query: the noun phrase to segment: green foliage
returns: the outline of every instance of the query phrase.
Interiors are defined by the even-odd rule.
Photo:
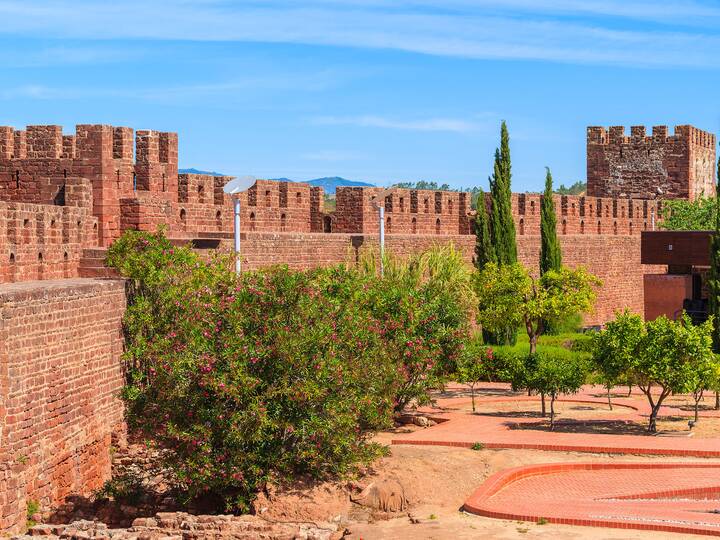
[[[38,523],[31,518],[40,511],[40,505],[39,501],[33,499],[27,500],[26,513],[26,528],[30,528],[36,525]]]
[[[632,384],[632,371],[633,365],[636,360],[637,351],[644,332],[644,323],[641,317],[626,310],[621,313],[616,313],[615,319],[607,323],[604,331],[594,334],[592,341],[592,359],[601,381],[608,391],[608,400],[611,407],[610,396],[611,388],[621,383]]]
[[[391,187],[395,187],[403,189],[416,190],[448,191],[458,191],[451,188],[447,183],[439,184],[435,181],[429,181],[421,180],[416,182],[402,182],[396,183]]]
[[[577,181],[567,187],[562,183],[554,192],[561,195],[580,195],[585,193],[587,189],[587,182]]]
[[[470,277],[459,253],[449,248],[437,249],[404,263],[390,263],[382,280],[373,272],[338,267],[301,272],[279,267],[235,276],[228,259],[202,260],[188,248],[173,247],[162,234],[128,232],[110,247],[108,261],[129,279],[131,295],[125,318],[127,383],[123,393],[129,425],[164,450],[163,460],[189,498],[209,493],[221,496],[231,510],[246,510],[256,491],[272,478],[290,478],[306,474],[316,477],[343,475],[380,454],[382,449],[369,439],[374,431],[391,424],[392,413],[411,402],[427,402],[429,389],[442,383],[444,373],[452,371],[466,341],[474,299]]]
[[[663,201],[663,220],[659,225],[662,229],[669,230],[713,230],[715,227],[715,222],[717,210],[717,198],[701,197],[695,200],[675,199]]]
[[[627,373],[629,379],[641,389],[648,399],[651,409],[648,431],[655,432],[657,415],[664,400],[673,393],[684,393],[696,391],[700,387],[712,384],[712,378],[704,374],[709,369],[716,369],[718,359],[712,352],[712,319],[699,326],[694,326],[687,315],[676,321],[669,320],[665,316],[643,323],[639,316],[623,312],[596,337],[597,351],[594,356],[606,380],[610,381],[620,373]]]
[[[145,491],[142,478],[138,475],[128,471],[122,474],[114,476],[103,485],[94,495],[96,499],[109,498],[131,505],[135,505],[139,502]]]
[[[511,164],[509,142],[509,136],[506,124],[504,120],[501,125],[501,137],[500,148],[496,149],[493,174],[490,180],[490,187],[492,202],[492,210],[490,218],[491,225],[490,229],[492,236],[496,259],[499,265],[509,265],[517,262],[517,250],[515,238],[515,230],[511,206]]]
[[[366,308],[376,319],[383,322],[383,338],[392,363],[398,367],[402,379],[395,396],[395,410],[400,411],[410,403],[425,404],[430,401],[430,390],[441,386],[445,375],[455,373],[462,351],[469,339],[471,316],[476,307],[471,273],[458,250],[449,244],[433,248],[422,254],[403,259],[386,256],[384,276],[377,279],[374,265],[362,260],[361,270],[367,291]]]
[[[472,450],[476,451],[480,451],[484,449],[484,444],[480,442],[475,442],[471,447]]]
[[[486,206],[484,203],[485,199],[485,194],[481,191],[478,200],[483,202],[477,208],[475,219],[475,231],[476,239],[474,265],[481,271],[487,263],[496,261],[495,248],[492,242],[489,225]]]
[[[523,266],[519,264],[500,266],[490,263],[477,275],[476,292],[479,303],[478,320],[482,325],[492,331],[503,327],[524,325],[529,338],[531,354],[535,352],[538,337],[544,333],[544,321],[557,319],[569,312],[586,312],[592,309],[596,296],[595,290],[601,282],[582,268],[572,270],[564,267],[558,271],[549,270],[538,279],[533,278]]]
[[[494,368],[493,361],[493,350],[487,347],[480,349],[471,346],[466,348],[465,353],[458,364],[457,371],[457,376],[458,382],[468,385],[471,389],[472,403],[472,410],[475,411],[475,389],[476,385],[485,380],[490,380],[493,375]]]
[[[513,384],[516,388],[521,382],[523,388],[551,398],[550,413],[550,429],[554,429],[554,402],[559,394],[575,394],[586,381],[589,371],[585,355],[574,353],[565,349],[544,349],[534,354],[529,354],[525,359],[524,368],[518,375]]]
[[[714,321],[712,334],[713,340],[713,349],[716,354],[720,352],[720,208],[715,204],[714,227],[710,245],[710,266],[707,283],[708,293],[708,310]],[[718,186],[716,186],[716,193],[720,193],[717,188],[720,188],[720,157],[718,160]]]
[[[546,168],[546,176],[545,191],[542,199],[541,210],[541,240],[540,263],[540,271],[541,275],[550,270],[560,270],[562,265],[562,258],[560,245],[557,236],[556,226],[557,222],[553,198],[552,180],[552,176],[549,168]]]

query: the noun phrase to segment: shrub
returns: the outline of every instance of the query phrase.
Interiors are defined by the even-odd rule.
[[[382,321],[382,333],[386,349],[398,371],[400,380],[395,395],[395,410],[400,411],[411,403],[421,405],[430,402],[430,391],[443,385],[445,379],[457,371],[457,364],[469,339],[471,315],[476,306],[471,273],[463,261],[461,253],[448,244],[405,259],[386,257],[384,277],[378,279],[374,262],[366,258],[361,266],[366,297],[357,301],[366,302],[367,308],[378,321]]]
[[[369,440],[374,431],[390,424],[393,412],[412,402],[427,402],[430,389],[441,384],[445,373],[454,365],[466,341],[474,298],[466,293],[470,279],[457,252],[439,250],[389,266],[383,280],[368,271],[338,267],[300,272],[281,267],[235,275],[228,260],[220,257],[205,262],[189,249],[173,247],[161,233],[128,232],[111,246],[107,261],[129,279],[130,301],[125,317],[127,381],[124,391],[129,425],[166,450],[162,459],[190,498],[210,493],[222,497],[230,510],[246,510],[255,492],[269,480],[307,474],[317,477],[345,474],[380,454],[381,448]]]
[[[133,292],[125,319],[128,379],[124,392],[130,425],[170,451],[163,454],[177,481],[190,497],[206,494],[221,495],[229,509],[246,511],[254,492],[270,478],[309,474],[317,477],[348,473],[358,463],[377,457],[380,448],[368,440],[372,431],[390,424],[397,374],[385,345],[382,325],[358,302],[346,302],[348,295],[363,295],[352,273],[339,269],[297,273],[281,267],[236,277],[222,259],[204,263],[188,248],[173,248],[161,234],[127,233],[111,247],[108,260],[130,279]]]

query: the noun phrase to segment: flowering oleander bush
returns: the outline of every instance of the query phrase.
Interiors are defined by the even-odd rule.
[[[361,270],[366,278],[370,275],[369,296],[369,309],[379,321],[383,321],[383,333],[387,348],[399,373],[400,378],[395,395],[395,410],[400,411],[411,403],[421,405],[430,402],[430,389],[441,387],[448,376],[455,373],[460,358],[470,335],[472,314],[477,302],[473,290],[471,271],[464,263],[460,252],[449,245],[430,249],[426,252],[403,260],[386,257],[384,277],[375,277],[375,268],[365,260]]]
[[[390,424],[393,412],[413,400],[426,401],[428,388],[440,383],[443,365],[458,356],[467,327],[467,311],[451,304],[452,297],[425,271],[401,278],[397,273],[381,280],[365,271],[341,267],[299,272],[280,267],[235,276],[228,261],[221,257],[206,262],[186,247],[175,247],[160,233],[128,232],[111,246],[107,261],[129,279],[130,302],[125,316],[127,383],[124,391],[129,425],[169,452],[163,454],[179,485],[192,497],[208,494],[222,496],[229,509],[245,511],[254,494],[267,480],[308,474],[319,477],[349,473],[356,465],[372,460],[383,450],[369,440],[373,432]]]

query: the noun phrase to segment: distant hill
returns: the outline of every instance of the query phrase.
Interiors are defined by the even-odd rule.
[[[347,186],[354,187],[375,187],[375,185],[367,182],[349,180],[341,177],[324,177],[302,182],[318,187],[322,187],[327,195],[334,195],[337,187],[343,187]],[[276,178],[272,180],[293,182],[293,180],[286,178]]]
[[[223,174],[222,173],[205,171],[204,171],[193,168],[188,168],[186,169],[180,169],[177,171],[181,174],[198,174],[214,176],[227,176]]]

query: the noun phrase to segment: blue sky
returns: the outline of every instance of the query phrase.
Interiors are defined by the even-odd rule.
[[[0,125],[61,124],[71,133],[76,123],[101,123],[180,132],[180,166],[217,170],[228,174],[301,179],[336,175],[379,183],[425,179],[448,183],[455,187],[486,185],[501,119],[508,121],[513,148],[513,191],[541,190],[545,166],[551,166],[557,183],[585,179],[585,129],[587,125],[691,124],[716,133],[720,125],[720,3],[716,1],[572,0],[281,0],[233,2],[219,0],[90,2],[85,0],[0,1]]]

